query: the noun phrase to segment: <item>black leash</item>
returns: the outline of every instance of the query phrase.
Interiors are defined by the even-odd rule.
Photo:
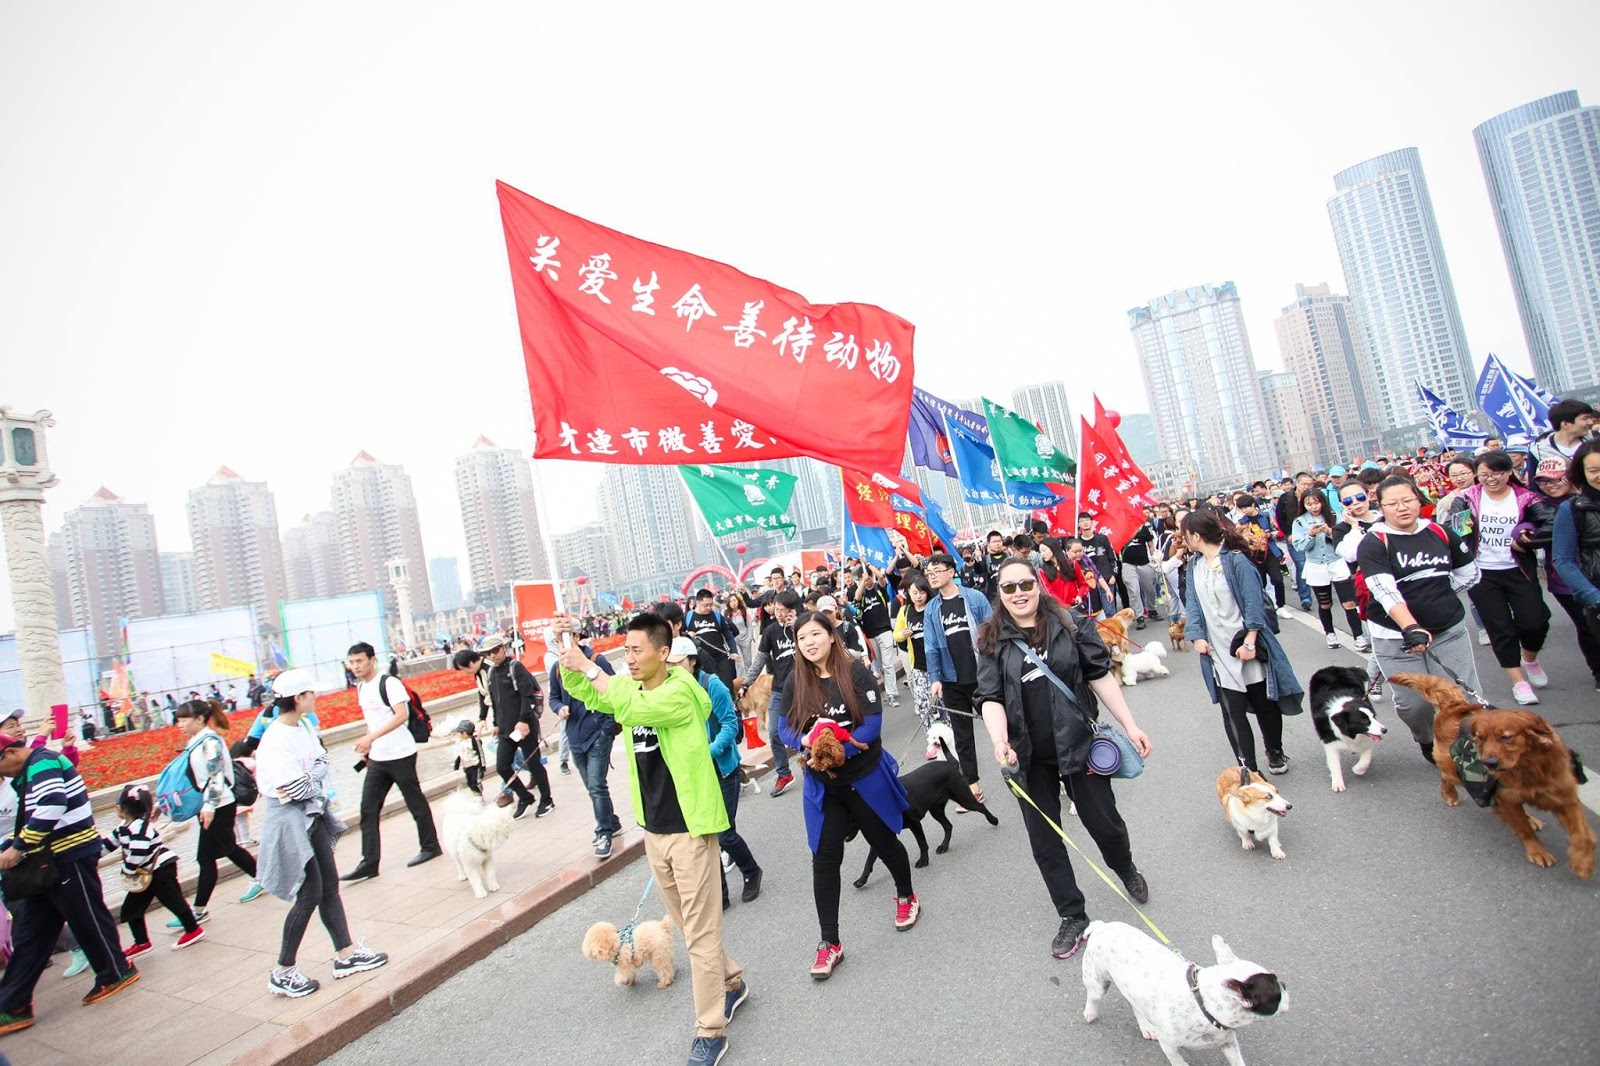
[[[1425,646],[1422,650],[1422,654],[1425,664],[1430,663],[1438,667],[1444,676],[1460,687],[1467,696],[1479,703],[1487,706],[1488,702],[1481,692],[1467,685],[1456,673],[1446,666]],[[1425,665],[1425,672],[1431,672]]]

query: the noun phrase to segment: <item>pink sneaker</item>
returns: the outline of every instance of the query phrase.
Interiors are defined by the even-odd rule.
[[[915,894],[905,897],[896,897],[895,929],[902,931],[908,929],[917,923],[920,912],[920,904]]]
[[[833,944],[823,941],[818,944],[816,959],[810,970],[810,974],[814,979],[821,980],[827,979],[842,960],[843,956],[842,944]]]
[[[1521,667],[1528,681],[1536,688],[1545,688],[1548,684],[1548,676],[1539,662],[1535,661],[1522,661]]]
[[[1514,683],[1512,690],[1515,702],[1521,705],[1534,705],[1540,702],[1533,688],[1527,681]]]

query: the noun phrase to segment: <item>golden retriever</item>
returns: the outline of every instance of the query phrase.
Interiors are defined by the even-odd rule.
[[[1449,749],[1461,732],[1464,719],[1478,749],[1480,759],[1500,783],[1492,802],[1496,815],[1512,829],[1523,845],[1527,861],[1542,867],[1553,867],[1556,858],[1535,835],[1544,824],[1524,810],[1524,804],[1555,814],[1568,836],[1568,861],[1575,875],[1586,880],[1593,875],[1597,840],[1580,800],[1572,755],[1548,722],[1533,711],[1486,708],[1469,700],[1456,683],[1431,675],[1399,673],[1388,680],[1416,690],[1435,706],[1433,756],[1441,778],[1441,793],[1447,806],[1458,806],[1460,779]]]

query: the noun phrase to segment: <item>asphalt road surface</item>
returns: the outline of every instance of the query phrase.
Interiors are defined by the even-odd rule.
[[[1600,879],[1581,883],[1565,865],[1565,838],[1553,822],[1544,835],[1562,864],[1547,870],[1527,864],[1513,835],[1486,810],[1443,807],[1436,778],[1384,701],[1377,706],[1391,730],[1365,779],[1345,772],[1350,791],[1334,795],[1307,715],[1285,723],[1291,772],[1274,780],[1295,806],[1281,830],[1285,861],[1241,849],[1215,798],[1214,779],[1231,761],[1217,709],[1208,703],[1192,651],[1169,655],[1172,675],[1125,691],[1157,749],[1143,777],[1116,785],[1138,862],[1153,887],[1147,913],[1189,958],[1208,964],[1211,934],[1221,933],[1240,956],[1276,970],[1291,990],[1291,1010],[1241,1031],[1243,1057],[1254,1064],[1580,1064],[1600,1062]],[[731,1027],[727,1064],[1161,1063],[1159,1048],[1140,1039],[1131,1011],[1113,988],[1095,1025],[1084,1023],[1080,960],[1056,961],[1047,952],[1057,923],[1027,847],[1015,801],[988,762],[981,772],[999,828],[969,814],[957,818],[953,847],[913,877],[925,910],[914,930],[893,930],[892,886],[881,864],[863,891],[850,888],[866,850],[859,840],[847,852],[841,922],[846,958],[829,982],[807,976],[818,938],[799,794],[744,796],[738,823],[766,870],[761,899],[727,911],[724,937],[754,991]],[[687,954],[678,943],[679,980],[668,989],[614,987],[608,966],[581,958],[578,945],[590,922],[628,920],[649,872],[640,861],[335,1056],[330,1062],[682,1063],[694,1031]],[[1544,660],[1552,681],[1540,709],[1600,771],[1600,702],[1565,617],[1558,615]],[[1303,681],[1320,665],[1360,662],[1349,650],[1329,650],[1299,612],[1283,623],[1285,646]],[[1139,923],[1134,913],[1075,856],[1093,918]],[[922,759],[909,710],[891,708],[885,742],[905,766]],[[1509,702],[1509,684],[1480,647],[1480,671],[1492,700]],[[1098,860],[1092,841],[1071,818],[1066,830]],[[1189,1052],[1192,1063],[1222,1063],[1219,1052]],[[628,787],[619,763],[612,786]],[[663,913],[653,896],[645,917]]]

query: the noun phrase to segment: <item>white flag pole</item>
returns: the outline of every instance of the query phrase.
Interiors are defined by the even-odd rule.
[[[552,583],[557,612],[565,614],[564,584],[553,542],[550,524],[550,514],[546,501],[541,468],[541,459],[530,457],[531,475],[541,539],[545,553],[547,566]],[[573,639],[572,634],[565,634],[563,643],[570,646]],[[516,604],[513,599],[513,612]]]

